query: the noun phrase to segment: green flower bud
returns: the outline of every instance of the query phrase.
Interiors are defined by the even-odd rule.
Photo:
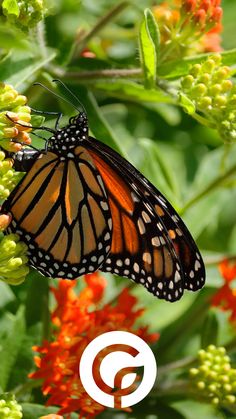
[[[206,121],[209,120],[209,124],[217,129],[222,138],[227,142],[235,141],[236,137],[236,117],[235,113],[236,99],[236,87],[230,79],[231,72],[229,67],[221,65],[221,58],[220,54],[215,54],[206,60],[201,64],[197,64],[193,65],[188,76],[184,77],[181,83],[181,90],[179,94],[184,94],[187,102],[188,98],[194,105],[194,111],[201,114],[201,115]]]
[[[21,30],[25,31],[32,27],[36,26],[39,21],[43,19],[44,15],[48,13],[48,9],[46,8],[45,1],[41,0],[24,0],[20,1],[14,2],[14,11],[12,11],[11,3],[7,4],[2,7],[2,12],[8,21],[13,24],[18,26]]]
[[[227,403],[233,403],[236,399],[236,380],[235,378],[236,370],[231,367],[229,358],[226,354],[225,348],[211,345],[204,350],[202,348],[198,353],[198,362],[199,364],[197,368],[191,368],[190,372],[191,382],[192,384],[202,397],[206,399],[215,405],[223,405]],[[225,372],[225,366],[229,366],[230,368]]]
[[[202,69],[201,64],[197,64],[193,65],[193,66],[190,71],[190,74],[195,78],[200,74]]]
[[[220,92],[221,94],[222,89],[221,84],[216,84],[212,85],[209,89],[209,94],[213,96],[213,97],[219,94]]]
[[[24,96],[19,94],[12,86],[1,83],[0,96],[0,146],[5,149],[9,151],[15,152],[19,151],[22,147],[20,143],[23,142],[30,145],[31,141],[28,133],[30,130],[30,121],[31,117],[30,112],[30,107],[26,106],[27,98]],[[18,144],[11,142],[12,138],[19,140]],[[29,127],[23,127],[16,124],[20,123]]]
[[[216,66],[216,64],[213,58],[214,57],[212,57],[208,59],[202,64],[201,69],[202,72],[212,72],[212,71]]]
[[[5,154],[1,150],[0,155],[0,199],[5,199],[9,196],[10,192],[14,189],[20,180],[22,179],[23,173],[17,172],[12,168],[13,162],[9,159],[4,160]]]
[[[5,393],[0,395],[0,418],[3,419],[20,419],[23,417],[22,410],[21,406],[16,402],[15,396],[9,393]]]
[[[23,282],[25,278],[29,271],[29,267],[27,265],[28,260],[27,255],[27,245],[24,243],[19,241],[19,236],[15,234],[10,234],[3,237],[0,242],[0,279],[12,285],[17,285],[22,282]]]
[[[233,395],[227,395],[225,398],[227,403],[228,402],[230,404],[235,404],[236,400],[236,397]]]
[[[194,77],[191,75],[187,75],[189,76],[184,77],[181,82],[182,88],[184,89],[188,89],[192,87],[194,83]]]

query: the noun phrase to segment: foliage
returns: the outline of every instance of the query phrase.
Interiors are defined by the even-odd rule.
[[[98,415],[102,418],[149,418],[194,419],[202,416],[207,419],[236,417],[234,369],[236,360],[235,299],[236,218],[235,207],[236,192],[235,95],[235,76],[236,53],[234,36],[235,28],[236,3],[229,0],[188,0],[167,0],[163,3],[144,0],[133,2],[61,0],[57,2],[0,0],[0,82],[0,142],[3,149],[0,153],[0,199],[4,200],[22,177],[15,171],[6,155],[8,151],[20,149],[23,142],[41,148],[45,142],[33,135],[29,125],[54,127],[56,115],[46,115],[46,121],[31,109],[63,112],[62,125],[73,115],[74,107],[32,83],[39,82],[78,105],[75,100],[51,81],[56,78],[62,79],[85,106],[92,134],[122,154],[149,178],[173,204],[185,221],[201,249],[207,269],[207,280],[205,288],[197,293],[186,292],[181,300],[171,305],[152,297],[141,287],[135,286],[129,291],[146,310],[138,320],[137,328],[149,327],[152,333],[161,333],[158,341],[152,345],[159,368],[157,382],[150,394],[139,405],[132,408],[132,413],[105,410]],[[57,398],[57,406],[47,406],[48,398],[41,390],[42,382],[27,376],[35,371],[32,346],[42,348],[43,341],[47,341],[49,349],[57,338],[50,312],[55,314],[55,301],[48,286],[53,284],[55,293],[58,285],[56,280],[48,280],[32,269],[28,274],[26,249],[16,236],[1,236],[0,249],[0,274],[4,280],[0,284],[0,385],[2,392],[13,393],[22,408],[24,418],[55,417],[61,406]],[[129,284],[127,280],[106,274],[107,285],[103,304],[110,306]],[[218,367],[217,375],[209,376],[207,369],[212,362]],[[82,295],[86,291],[81,280],[77,280],[76,291]],[[10,219],[0,218],[0,231],[6,228]],[[232,374],[220,374],[226,363]],[[4,396],[1,400],[1,410],[6,408]],[[8,398],[17,407],[14,397],[10,394]],[[38,133],[44,137],[48,134],[43,129]],[[78,418],[78,413],[73,412],[71,418]],[[16,287],[9,285],[23,282]]]

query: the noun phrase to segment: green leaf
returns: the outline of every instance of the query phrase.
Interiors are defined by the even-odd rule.
[[[211,308],[208,313],[205,321],[204,326],[202,329],[201,338],[201,348],[206,348],[208,345],[213,344],[217,345],[218,343],[218,335],[219,325],[217,315],[217,310],[213,308]]]
[[[77,92],[77,97],[82,97],[83,103],[87,112],[89,116],[89,124],[94,136],[99,140],[103,142],[111,147],[119,153],[127,158],[125,151],[122,148],[122,146],[112,129],[108,124],[103,115],[100,109],[97,104],[96,100],[93,94],[82,86],[80,86],[72,89],[75,94]]]
[[[35,369],[34,358],[35,353],[33,352],[32,347],[36,345],[40,345],[42,342],[42,323],[38,323],[31,327],[27,329],[27,333],[25,334],[21,344],[21,347],[18,353],[18,356],[14,365],[12,369],[11,368],[11,373],[9,378],[8,387],[11,390],[17,388],[19,385],[23,387],[26,382],[31,384],[34,382],[28,378],[28,374]]]
[[[156,81],[157,56],[156,45],[159,50],[159,33],[157,25],[154,17],[152,13],[148,8],[144,12],[144,19],[141,25],[139,36],[139,43],[141,63],[143,71],[145,78],[145,87],[149,89],[155,87]]]
[[[14,302],[16,298],[15,297],[14,293],[12,291],[11,287],[7,284],[1,281],[0,282],[0,309],[4,308],[7,304]]]
[[[148,30],[152,40],[155,47],[155,51],[157,60],[157,66],[159,62],[160,50],[160,33],[159,29],[158,24],[151,10],[150,9],[146,9],[144,12],[145,17]]]
[[[32,57],[32,54],[19,52],[19,53],[14,52],[14,55],[8,56],[6,60],[2,64],[0,70],[0,79],[9,84],[14,85],[15,88],[21,88],[30,81],[31,84],[34,78],[36,78],[38,71],[55,58],[56,52],[48,49],[48,54],[46,58],[38,57]]]
[[[31,271],[27,278],[28,291],[27,295],[26,304],[26,311],[25,315],[27,327],[30,327],[41,321],[43,321],[46,329],[48,329],[49,325],[48,300],[49,288],[49,282],[48,278],[43,277],[40,273],[35,270],[31,270]],[[48,330],[44,330],[44,338],[48,334]]]
[[[30,120],[31,125],[35,127],[39,127],[42,126],[43,122],[44,124],[45,118],[45,117],[38,115],[33,114],[32,116],[31,114],[31,122]]]
[[[196,109],[194,104],[188,97],[188,96],[181,92],[179,94],[179,104],[184,108],[185,112],[191,115],[195,113]]]
[[[22,33],[15,28],[16,27],[13,28],[9,25],[6,23],[5,23],[0,24],[0,47],[4,50],[9,50],[13,48],[15,49],[13,50],[30,50],[30,45],[27,39],[22,38]]]
[[[171,103],[171,104],[175,103],[174,99],[170,96],[169,96],[160,89],[159,88],[146,90],[141,84],[136,83],[132,81],[124,81],[116,81],[113,83],[98,82],[94,84],[95,88],[103,91],[107,94],[113,97],[116,97],[123,100],[129,100],[142,102],[144,101],[148,102]]]
[[[171,61],[167,63],[160,66],[157,70],[158,76],[163,77],[170,79],[173,78],[177,78],[189,74],[190,69],[192,65],[204,62],[208,58],[215,54],[211,52],[211,53],[200,54],[195,56],[189,57],[184,58],[180,60]],[[229,65],[227,66],[235,65],[236,61],[236,49],[232,49],[232,50],[221,52],[222,60],[222,65]]]
[[[2,7],[4,14],[8,14],[15,15],[17,17],[19,16],[20,10],[18,4],[19,3],[15,0],[3,0],[2,5]]]
[[[215,293],[215,288],[204,287],[197,295],[195,299],[191,305],[183,314],[164,329],[161,334],[160,339],[157,343],[157,351],[160,364],[167,362],[170,362],[178,357],[189,355],[186,351],[186,348],[191,338],[199,328],[203,327],[205,316],[209,309],[210,297]]]
[[[8,382],[11,372],[11,370],[15,363],[21,346],[21,344],[25,334],[25,330],[24,309],[22,305],[18,311],[16,315],[13,317],[8,329],[7,333],[5,337],[1,339],[0,354],[1,363],[0,364],[0,386],[3,391],[7,390],[7,386]]]

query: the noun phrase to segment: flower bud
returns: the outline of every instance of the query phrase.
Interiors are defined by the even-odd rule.
[[[1,419],[20,419],[23,417],[22,410],[21,406],[16,402],[15,396],[9,393],[5,393],[0,395],[0,415]]]

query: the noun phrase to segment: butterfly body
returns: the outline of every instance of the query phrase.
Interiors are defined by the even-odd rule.
[[[182,296],[184,289],[197,290],[203,286],[205,278],[204,265],[200,254],[186,226],[169,203],[154,186],[129,163],[113,150],[88,135],[88,125],[86,113],[82,112],[72,119],[66,127],[55,132],[48,142],[47,149],[40,153],[36,152],[29,157],[28,150],[15,154],[15,167],[24,169],[26,159],[29,169],[20,183],[3,205],[3,211],[12,213],[12,222],[7,231],[19,234],[28,246],[30,264],[46,276],[74,279],[83,274],[90,273],[98,269],[127,277],[143,285],[156,296],[171,301],[176,301]]]

